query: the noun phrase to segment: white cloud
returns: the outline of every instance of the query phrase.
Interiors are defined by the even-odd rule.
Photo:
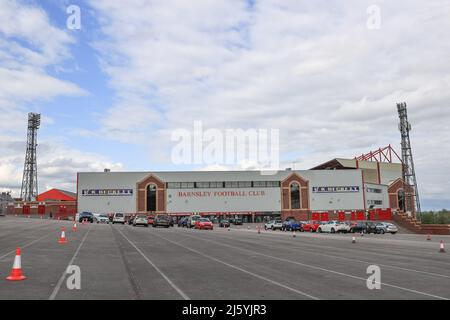
[[[118,171],[123,170],[123,164],[116,162],[112,162],[100,155],[67,148],[63,143],[52,140],[44,140],[40,142],[38,149],[38,179],[40,192],[46,190],[52,186],[68,190],[75,191],[77,172],[103,171],[103,169],[108,168],[114,171]],[[22,174],[25,148],[25,141],[12,137],[2,137],[0,140],[0,148],[3,152],[0,156],[0,190],[12,190],[14,196],[19,196],[22,178]]]
[[[398,148],[400,138],[397,128],[396,102],[407,101],[415,130],[412,135],[421,189],[427,198],[438,197],[449,200],[448,157],[441,155],[445,137],[450,135],[449,95],[450,45],[447,34],[450,29],[450,4],[445,0],[424,1],[378,1],[382,13],[381,30],[369,30],[366,25],[368,1],[347,1],[339,3],[260,0],[251,8],[243,1],[201,1],[194,4],[184,1],[95,1],[90,3],[99,15],[105,40],[94,44],[102,58],[102,68],[109,77],[118,101],[104,117],[102,131],[122,133],[117,138],[128,136],[158,152],[159,160],[167,160],[170,153],[170,131],[176,128],[192,128],[193,120],[199,120],[213,128],[280,128],[281,148],[284,158],[300,153],[302,158],[293,159],[307,168],[336,156],[349,157],[391,143]],[[447,174],[434,175],[435,168],[443,168]]]
[[[66,31],[53,26],[44,10],[34,5],[27,4],[21,1],[0,0],[0,184],[0,190],[13,190],[13,196],[19,196],[24,162],[27,115],[27,106],[63,95],[73,96],[87,93],[75,84],[58,78],[49,74],[47,68],[56,66],[70,58],[70,47],[75,41]],[[74,191],[77,171],[97,171],[107,167],[119,170],[123,166],[119,163],[113,163],[100,156],[70,149],[59,141],[44,141],[40,139],[38,150],[39,158],[38,162],[39,182],[40,191],[49,186],[56,186]],[[44,114],[42,118],[43,125],[52,124],[55,120]]]

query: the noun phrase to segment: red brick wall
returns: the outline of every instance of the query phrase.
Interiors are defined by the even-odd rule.
[[[288,217],[294,217],[299,220],[308,220],[309,216],[309,182],[302,177],[296,173],[292,173],[291,175],[281,182],[282,212],[282,218],[284,219]],[[295,182],[298,183],[300,187],[300,195],[301,199],[300,201],[301,209],[291,209],[290,196],[290,185]]]
[[[137,201],[136,205],[138,213],[147,213],[146,209],[146,191],[149,184],[155,184],[157,189],[157,194],[156,213],[166,213],[166,194],[165,183],[151,174],[143,180],[137,183],[137,197],[136,201]]]

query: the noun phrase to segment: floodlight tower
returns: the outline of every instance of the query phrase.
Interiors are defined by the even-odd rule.
[[[416,176],[415,171],[413,158],[409,132],[411,131],[411,125],[408,120],[407,111],[407,104],[404,102],[400,103],[397,103],[397,108],[400,120],[399,127],[401,134],[402,159],[403,165],[403,180],[405,184],[404,192],[405,196],[405,205],[409,202],[412,206],[416,205],[416,216],[420,221],[421,217],[421,211],[419,195]]]
[[[21,191],[21,199],[24,201],[32,201],[37,197],[38,193],[37,170],[37,131],[39,128],[41,119],[41,115],[37,113],[28,113],[28,121],[27,144],[23,176]]]

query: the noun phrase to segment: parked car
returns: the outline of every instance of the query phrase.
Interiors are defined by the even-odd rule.
[[[185,217],[183,217],[179,219],[177,224],[179,228],[180,227],[184,227],[186,225],[184,224],[183,226],[183,223],[188,219]]]
[[[150,215],[147,217],[148,223],[149,225],[153,225],[154,220],[155,216],[154,215]]]
[[[303,231],[302,227],[302,223],[299,221],[294,220],[290,219],[292,220],[287,220],[282,223],[282,227],[281,230],[284,231]]]
[[[148,227],[148,219],[146,215],[136,215],[133,219],[133,226],[136,226],[141,225],[147,227]]]
[[[184,228],[185,226],[186,228],[189,221],[188,217],[184,218],[184,220],[182,221],[182,225],[180,225]]]
[[[241,218],[237,218],[233,220],[233,224],[236,225],[243,225],[243,220]]]
[[[270,229],[271,230],[282,230],[282,223],[281,219],[275,219],[277,220],[272,220],[267,223],[264,225],[264,229],[266,230]]]
[[[113,217],[112,225],[113,224],[118,223],[125,224],[125,214],[123,213],[115,213]]]
[[[395,225],[391,223],[383,222],[381,222],[376,225],[378,232],[378,233],[382,233],[380,234],[387,233],[396,234],[398,231],[398,227]]]
[[[187,228],[194,228],[195,226],[195,222],[202,217],[199,215],[191,215],[193,216],[189,216],[186,224]]]
[[[219,227],[227,228],[230,227],[230,223],[229,220],[227,220],[223,219],[225,220],[221,220],[219,224]]]
[[[153,227],[157,227],[162,226],[168,228],[170,227],[170,216],[169,216],[165,214],[157,214],[154,219],[153,222]]]
[[[304,232],[316,232],[318,228],[321,224],[319,221],[308,221],[303,224],[302,223],[302,228]]]
[[[213,223],[207,218],[201,218],[195,221],[195,229],[204,230],[202,229],[209,230],[213,230]]]
[[[350,231],[350,226],[340,221],[330,221],[328,222],[320,225],[317,230],[320,233],[346,233]]]
[[[359,222],[358,222],[351,224],[350,228],[350,232],[353,233],[368,233],[366,234],[374,233],[378,233],[378,231],[375,223],[373,222],[361,221]]]
[[[81,223],[85,220],[88,222],[93,223],[94,221],[94,215],[90,212],[83,212],[81,213],[80,213],[78,218],[78,222]]]
[[[99,214],[95,219],[96,222],[99,223],[107,223],[108,225],[109,221],[109,218],[107,214]]]

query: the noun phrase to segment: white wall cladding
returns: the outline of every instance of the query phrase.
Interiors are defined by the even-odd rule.
[[[317,211],[324,210],[347,210],[364,208],[363,195],[362,175],[361,170],[308,170],[306,171],[280,171],[272,175],[262,174],[258,171],[178,172],[156,172],[152,174],[166,182],[199,182],[228,181],[281,181],[294,172],[309,181],[310,204],[311,210]],[[260,211],[281,211],[281,189],[276,187],[267,188],[256,187],[258,188],[225,188],[185,189],[167,189],[167,212],[237,212]],[[151,172],[100,172],[96,173],[78,173],[78,211],[103,212],[136,212],[136,183],[148,176]],[[85,195],[90,189],[90,193],[115,192],[115,195]],[[132,190],[132,195],[120,195],[120,190],[128,190]],[[196,192],[196,194],[183,194],[179,192]],[[353,190],[335,188],[353,187]],[[223,192],[235,192],[235,194],[227,194]],[[327,188],[318,190],[314,188]]]

